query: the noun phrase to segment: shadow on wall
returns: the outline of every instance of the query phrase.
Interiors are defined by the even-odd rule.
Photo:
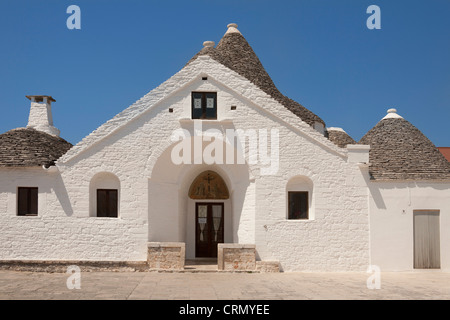
[[[431,196],[426,192],[426,189],[436,191],[444,191],[448,189],[448,184],[444,183],[421,182],[413,181],[405,181],[399,180],[374,182],[367,179],[368,184],[370,193],[378,209],[386,209],[386,205],[383,197],[381,194],[380,190],[387,191],[397,190],[399,192],[397,198],[402,196],[404,197],[408,197],[408,201],[411,203],[414,199],[424,198],[428,198]],[[422,190],[419,194],[416,191],[413,195],[411,192],[415,189]],[[408,193],[400,193],[404,191]]]
[[[364,177],[365,182],[369,189],[369,192],[378,209],[386,209],[386,205],[384,201],[377,183],[370,180],[370,175],[368,171],[368,168],[359,168],[362,172],[362,176]]]
[[[60,174],[58,173],[57,172],[52,188],[62,208],[67,216],[72,216],[73,214],[73,209],[69,198],[68,193],[63,180]]]

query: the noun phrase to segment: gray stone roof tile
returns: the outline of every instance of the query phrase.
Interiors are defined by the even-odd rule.
[[[369,171],[373,179],[378,180],[450,180],[450,164],[429,139],[419,130],[409,122],[402,118],[384,118],[359,141],[359,144],[363,144],[370,145],[369,160],[370,164]]]
[[[0,167],[18,167],[49,166],[54,165],[55,161],[71,148],[72,144],[59,137],[53,136],[44,132],[28,128],[17,128],[9,131],[0,135]]]
[[[339,147],[341,148],[345,148],[348,144],[356,144],[356,141],[352,138],[343,130],[332,130],[328,129],[327,131],[328,137],[328,139]]]

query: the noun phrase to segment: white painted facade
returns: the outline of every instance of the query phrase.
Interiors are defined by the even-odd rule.
[[[259,260],[278,260],[283,271],[365,271],[370,264],[379,265],[382,270],[412,270],[411,211],[417,209],[439,209],[441,214],[442,269],[450,269],[450,184],[375,183],[368,180],[369,146],[350,145],[346,148],[339,148],[323,136],[323,128],[315,130],[245,78],[207,56],[200,56],[167,81],[90,134],[58,160],[55,168],[0,168],[0,260],[71,260],[104,261],[146,261],[148,242],[186,242],[186,258],[195,258],[195,201],[188,197],[188,190],[194,179],[204,170],[213,170],[223,178],[230,192],[230,198],[224,201],[224,243],[255,244]],[[279,162],[273,174],[263,174],[269,165],[247,160],[245,164],[174,164],[171,153],[178,143],[171,140],[173,133],[183,128],[193,136],[197,121],[191,120],[191,93],[196,91],[217,92],[217,120],[201,120],[203,130],[216,129],[223,133],[228,129],[245,130],[276,129],[279,136]],[[119,201],[119,218],[100,218],[95,215],[96,202],[95,189],[118,189]],[[17,216],[17,188],[22,186],[38,187],[38,217]],[[307,191],[309,198],[309,220],[288,220],[287,215],[287,195],[289,191]],[[197,144],[204,153],[210,142],[193,137],[189,140]],[[193,163],[200,159],[191,156]]]
[[[415,211],[439,211],[440,239],[440,254],[441,270],[450,271],[450,184],[441,182],[423,182],[373,182],[369,184],[370,195],[369,200],[370,205],[371,257],[371,263],[379,266],[381,270],[400,271],[410,271],[414,269],[414,226],[413,217]]]

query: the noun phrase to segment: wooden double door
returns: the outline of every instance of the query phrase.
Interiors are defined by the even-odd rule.
[[[196,257],[217,257],[217,243],[224,243],[224,203],[203,203],[197,202],[196,205]]]

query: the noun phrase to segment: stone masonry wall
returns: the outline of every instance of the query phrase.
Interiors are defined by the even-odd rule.
[[[244,270],[248,271],[252,271],[256,270],[256,256],[255,245],[235,244],[218,244],[218,269],[226,271],[240,271]]]
[[[147,261],[149,269],[168,270],[180,270],[184,269],[185,259],[185,243],[155,242],[148,243],[148,254]]]

